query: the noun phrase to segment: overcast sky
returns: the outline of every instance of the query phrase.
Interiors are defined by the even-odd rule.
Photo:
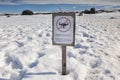
[[[0,0],[0,4],[97,4],[110,5],[120,5],[120,0]]]

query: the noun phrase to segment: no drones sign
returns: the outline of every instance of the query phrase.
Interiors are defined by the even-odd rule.
[[[57,20],[57,21],[55,25],[57,29],[61,32],[66,32],[70,30],[71,28],[71,22],[70,17],[64,17],[66,16],[62,17],[59,17]]]
[[[75,35],[75,13],[54,13],[53,16],[52,20],[53,19],[52,23],[53,21],[53,44],[56,45],[68,45],[73,46],[74,45]]]

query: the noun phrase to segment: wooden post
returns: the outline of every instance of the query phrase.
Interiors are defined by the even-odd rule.
[[[62,75],[66,75],[66,46],[62,46]]]

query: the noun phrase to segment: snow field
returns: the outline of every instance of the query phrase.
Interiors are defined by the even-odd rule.
[[[0,16],[0,55],[1,53],[0,60],[0,80],[119,80],[120,78],[120,66],[120,18],[119,13],[115,12],[117,13],[107,13],[91,15],[77,16],[76,17],[76,23],[75,46],[73,47],[67,47],[67,70],[68,74],[65,76],[61,75],[61,46],[56,46],[52,45],[52,16],[50,15],[45,15],[23,16],[12,16],[9,18],[4,17],[6,16]],[[111,17],[113,17],[116,19],[111,19]]]

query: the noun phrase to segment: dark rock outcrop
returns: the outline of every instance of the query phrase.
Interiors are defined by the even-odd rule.
[[[95,8],[91,8],[90,11],[91,14],[96,14],[96,9]]]
[[[33,15],[34,13],[30,10],[24,10],[21,15]]]

